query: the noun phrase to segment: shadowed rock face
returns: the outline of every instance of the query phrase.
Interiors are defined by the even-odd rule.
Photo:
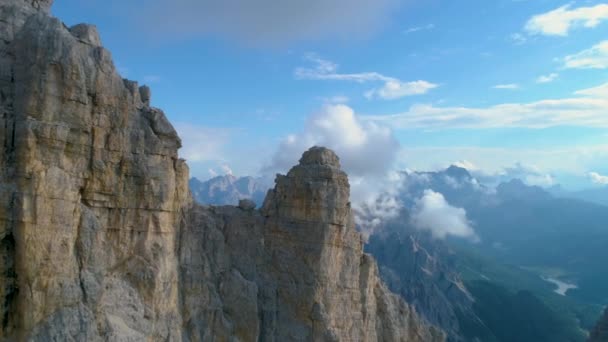
[[[193,204],[188,192],[188,168],[177,156],[181,141],[161,110],[150,107],[150,89],[120,78],[94,27],[80,24],[69,29],[47,13],[52,1],[5,0],[0,7],[0,340],[223,341],[400,341],[441,341],[443,334],[422,324],[410,307],[388,291],[378,278],[376,263],[362,252],[361,238],[354,228],[350,207],[348,180],[333,151],[313,147],[286,176],[279,176],[259,212],[246,202],[239,207],[204,207]]]
[[[590,333],[589,342],[604,342],[608,341],[608,307],[604,312],[603,316],[601,317],[596,326]]]

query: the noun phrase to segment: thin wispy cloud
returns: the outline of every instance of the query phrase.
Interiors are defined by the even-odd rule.
[[[527,37],[524,35],[520,33],[514,33],[509,36],[509,39],[513,44],[517,45],[521,45],[527,42]]]
[[[323,98],[322,99],[323,102],[329,104],[345,104],[349,102],[350,101],[349,97],[342,95],[337,95],[335,96]]]
[[[492,87],[494,89],[515,90],[520,88],[518,84],[511,83],[513,84],[499,84]]]
[[[471,169],[477,178],[487,182],[489,177],[498,178],[499,181],[507,180],[517,177],[534,184],[538,184],[553,177],[555,171],[579,175],[587,175],[589,171],[604,167],[600,161],[608,159],[608,145],[598,145],[537,148],[533,147],[492,147],[470,146],[449,146],[421,147],[407,146],[403,147],[397,159],[397,164],[403,168],[407,167],[419,170],[426,170],[446,167],[445,160],[465,159],[479,170]],[[484,175],[479,174],[480,169]]]
[[[536,83],[550,83],[556,80],[559,76],[559,74],[555,73],[550,73],[552,74],[543,75],[539,76],[536,80]]]
[[[226,154],[225,148],[234,133],[232,129],[226,128],[217,128],[198,125],[182,122],[178,122],[174,126],[182,141],[183,146],[179,152],[180,157],[186,159],[189,163],[193,163],[217,160],[222,160]]]
[[[427,24],[429,25],[411,27],[403,31],[406,34],[408,34],[423,31],[433,30],[435,27],[435,25],[433,24]]]
[[[571,97],[556,99],[548,99],[526,103],[508,103],[495,105],[487,107],[437,107],[433,105],[423,104],[414,105],[406,112],[390,115],[366,116],[365,119],[385,123],[397,129],[422,128],[478,128],[511,127],[543,128],[564,125],[594,127],[608,127],[608,83],[594,88],[579,90]]]
[[[575,54],[564,57],[564,67],[572,69],[608,69],[608,39],[597,44],[590,48]]]
[[[314,67],[297,67],[294,73],[296,79],[303,80],[320,80],[347,81],[359,83],[380,82],[384,83],[383,86],[371,89],[365,92],[365,97],[369,99],[378,98],[388,100],[396,99],[409,96],[425,94],[439,86],[429,81],[421,80],[405,82],[393,77],[386,76],[378,72],[338,73],[338,64],[321,58],[315,54],[309,54],[305,56],[306,60],[313,63]]]
[[[608,20],[608,4],[599,4],[595,6],[585,7],[571,8],[571,5],[566,5],[545,13],[533,16],[526,24],[524,29],[531,34],[538,34],[552,36],[567,36],[571,29],[578,27],[593,28],[598,26],[603,21]]]

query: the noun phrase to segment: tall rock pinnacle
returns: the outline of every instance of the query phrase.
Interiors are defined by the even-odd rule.
[[[177,154],[182,142],[162,111],[150,106],[150,89],[120,77],[94,26],[81,24],[68,28],[48,13],[53,1],[3,0],[0,4],[0,340],[55,341],[440,341],[444,334],[422,323],[412,308],[387,290],[378,276],[376,262],[362,251],[361,237],[354,228],[347,175],[340,169],[338,157],[330,150],[314,147],[303,155],[300,163],[284,176],[279,175],[260,212],[247,202],[238,207],[203,207],[193,203],[188,192],[188,167]]]

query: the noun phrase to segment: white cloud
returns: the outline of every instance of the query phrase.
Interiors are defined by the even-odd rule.
[[[271,165],[266,168],[270,171],[285,171],[296,163],[303,152],[312,146],[317,145],[324,146],[334,150],[340,158],[343,167],[350,175],[362,177],[372,175],[384,175],[392,164],[399,148],[399,144],[393,135],[390,129],[373,122],[362,122],[351,108],[343,104],[336,105],[325,105],[321,110],[310,117],[303,131],[298,134],[287,136],[280,145],[272,160]]]
[[[376,72],[351,73],[349,74],[338,73],[338,64],[325,60],[314,54],[309,54],[304,57],[309,61],[315,64],[313,68],[306,68],[300,67],[295,70],[294,74],[296,79],[305,80],[323,80],[348,81],[360,83],[377,82],[381,82],[385,83],[382,87],[371,89],[364,94],[368,99],[379,98],[389,100],[408,96],[425,94],[439,85],[423,80],[404,82],[395,78],[386,76]]]
[[[349,102],[350,101],[349,97],[341,95],[338,95],[327,98],[323,98],[323,100],[325,103],[334,104],[345,104]]]
[[[404,31],[405,34],[413,33],[421,31],[432,30],[436,27],[435,26],[434,24],[426,24],[428,25],[411,27],[405,30]]]
[[[351,185],[351,198],[353,198],[353,206],[356,226],[366,239],[376,231],[384,222],[398,217],[403,207],[403,203],[398,198],[399,192],[404,183],[397,173],[392,173],[396,178],[391,176],[384,178],[377,178],[367,179],[360,177],[349,177],[349,181]]]
[[[549,73],[551,74],[543,75],[539,76],[536,80],[536,83],[549,83],[555,81],[559,76],[559,74],[555,73]]]
[[[580,95],[598,98],[607,98],[608,100],[608,83],[606,83],[596,87],[580,90],[575,92],[576,95]]]
[[[564,67],[574,69],[608,69],[608,39],[597,44],[590,48],[575,54],[564,57]]]
[[[479,167],[473,163],[467,160],[462,160],[451,163],[450,164],[461,168],[463,168],[469,171],[474,171],[479,169]]]
[[[185,123],[176,123],[174,126],[178,134],[182,141],[182,147],[179,151],[180,157],[185,159],[190,163],[219,160],[223,160],[225,156],[224,149],[229,140],[231,133],[229,129],[215,128]]]
[[[608,117],[606,113],[608,109],[608,83],[593,88],[576,91],[573,97],[558,99],[548,99],[527,103],[508,103],[479,108],[467,107],[437,107],[432,105],[422,104],[414,105],[406,112],[388,115],[365,116],[365,120],[383,123],[397,129],[428,128],[469,128],[518,127],[541,128],[565,125],[597,127],[608,127]]]
[[[485,183],[509,180],[514,177],[521,178],[525,181],[531,180],[534,184],[544,183],[557,172],[564,174],[587,176],[589,170],[605,167],[603,161],[608,160],[608,146],[604,145],[559,147],[551,148],[498,148],[467,146],[437,147],[404,147],[400,152],[396,163],[397,167],[402,169],[408,167],[415,170],[433,170],[446,168],[446,161],[462,158],[475,166],[478,170],[470,170],[474,176]]]
[[[602,175],[596,172],[590,172],[589,175],[590,178],[593,183],[604,185],[608,185],[608,176]]]
[[[388,80],[382,88],[373,89],[365,93],[365,97],[369,99],[378,98],[390,100],[408,96],[424,94],[430,90],[436,88],[438,85],[422,80],[410,82],[402,82],[398,80]]]
[[[220,168],[225,175],[233,175],[233,170],[227,164],[223,164],[219,166],[221,167]]]
[[[473,229],[464,209],[451,206],[445,199],[442,194],[431,190],[425,190],[423,196],[417,200],[412,211],[411,219],[414,226],[420,230],[430,231],[435,238],[443,239],[449,236],[461,237],[471,239],[475,241],[479,240]]]
[[[574,27],[582,26],[586,28],[593,28],[597,26],[604,20],[608,20],[608,4],[600,4],[590,7],[581,7],[572,9],[570,5],[563,6],[549,12],[533,16],[525,25],[525,30],[531,34],[537,34],[557,36],[567,36],[570,30]]]
[[[527,165],[520,162],[517,162],[514,166],[506,167],[500,172],[494,176],[500,181],[508,181],[512,179],[519,179],[530,185],[535,185],[545,187],[551,186],[555,184],[555,180],[552,174],[544,172],[538,167],[534,165]]]
[[[527,42],[527,37],[520,33],[514,33],[509,36],[509,40],[514,44],[517,45],[521,45]]]
[[[348,173],[351,186],[351,198],[358,220],[359,228],[365,232],[370,232],[380,223],[396,214],[401,205],[396,197],[400,182],[399,175],[391,171],[400,147],[390,128],[385,127],[376,123],[361,121],[351,108],[343,104],[326,105],[318,112],[310,116],[303,131],[297,134],[288,135],[280,144],[269,165],[262,170],[264,174],[284,173],[295,164],[303,152],[314,145],[327,147],[335,151],[339,157],[342,168]]]
[[[209,35],[224,36],[254,45],[284,44],[296,41],[332,38],[344,38],[349,39],[367,36],[382,26],[388,21],[391,11],[399,5],[399,0],[334,0],[330,1],[320,0],[301,1],[251,0],[149,0],[144,7],[133,4],[122,4],[115,0],[111,2],[120,4],[123,14],[130,16],[139,11],[137,17],[142,19],[142,27],[158,36],[190,38]]]
[[[519,85],[517,84],[500,84],[492,87],[492,88],[497,89],[501,89],[512,90],[519,89]]]

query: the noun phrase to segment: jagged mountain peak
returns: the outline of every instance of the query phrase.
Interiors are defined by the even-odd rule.
[[[262,210],[255,210],[250,202],[242,201],[240,206],[201,206],[192,202],[188,188],[188,168],[177,152],[182,142],[162,111],[149,106],[150,89],[121,78],[92,26],[80,25],[69,28],[47,13],[51,1],[0,1],[0,145],[0,226],[0,340],[12,341],[116,341],[442,341],[444,333],[425,324],[408,304],[389,291],[379,277],[376,262],[362,251],[362,239],[352,223],[347,175],[339,169],[339,158],[328,149],[314,148],[303,155],[301,164],[279,177]]]

